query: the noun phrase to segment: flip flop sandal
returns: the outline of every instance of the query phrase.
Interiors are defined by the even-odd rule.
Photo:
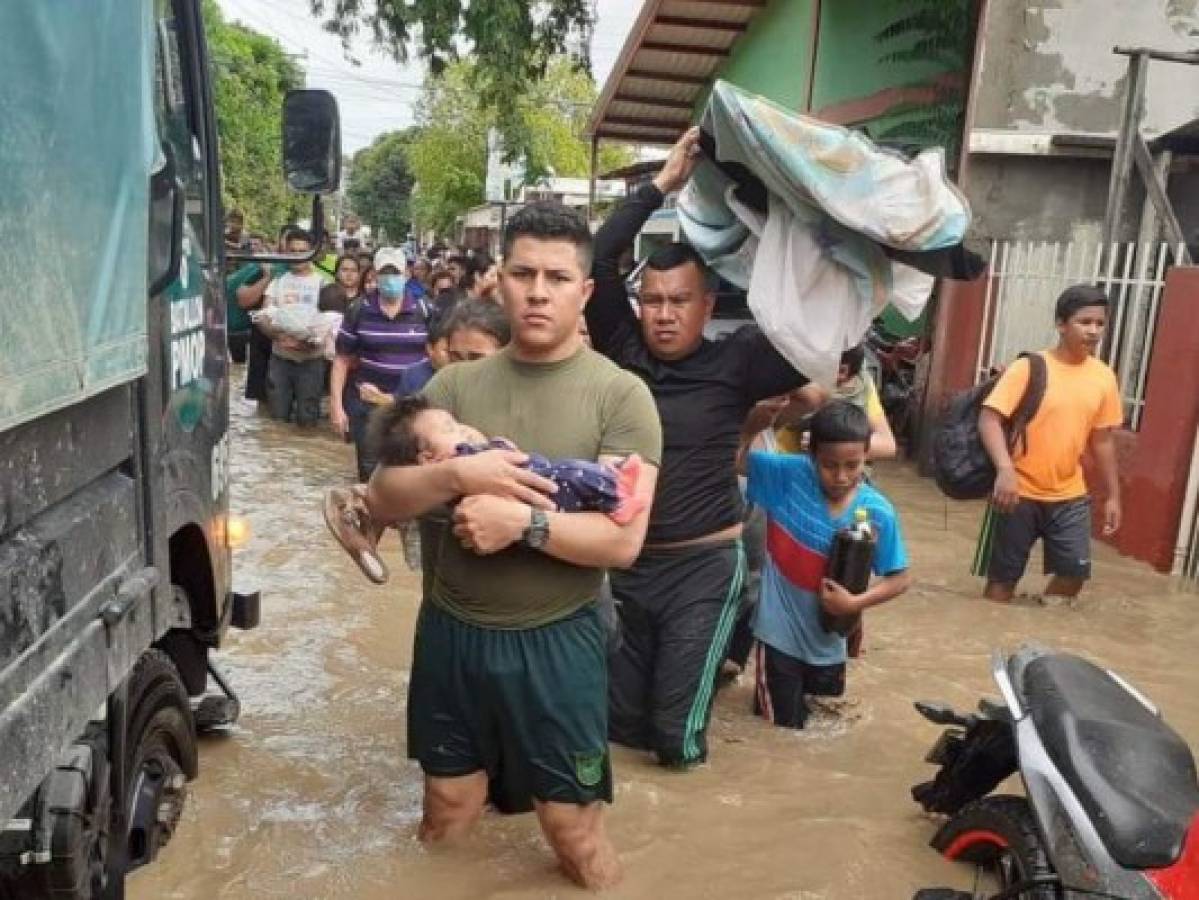
[[[367,578],[375,584],[385,584],[389,578],[389,569],[378,555],[375,542],[372,538],[374,530],[368,513],[355,499],[351,489],[336,488],[326,491],[323,506],[324,520],[330,532]]]

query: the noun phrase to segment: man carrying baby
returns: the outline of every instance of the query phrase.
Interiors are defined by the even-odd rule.
[[[486,436],[506,438],[521,450],[491,449],[376,470],[366,491],[370,517],[379,522],[443,513],[434,537],[439,546],[417,628],[409,696],[409,751],[426,773],[422,840],[462,837],[480,817],[489,795],[509,811],[534,805],[543,831],[566,875],[583,886],[598,888],[616,882],[621,866],[603,828],[603,804],[613,799],[607,733],[605,635],[595,606],[604,568],[627,566],[637,557],[647,528],[647,508],[623,525],[601,512],[558,512],[552,499],[556,485],[525,466],[529,455],[617,464],[636,453],[641,459],[636,495],[651,498],[661,454],[661,431],[653,400],[641,380],[581,345],[577,320],[590,294],[591,235],[581,216],[555,203],[532,203],[512,218],[505,231],[501,288],[512,327],[512,344],[489,358],[447,366],[423,390],[430,403]]]

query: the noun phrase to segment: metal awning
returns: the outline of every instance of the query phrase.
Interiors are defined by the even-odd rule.
[[[730,54],[732,46],[769,0],[646,0],[593,110],[587,132],[594,138],[644,144],[672,144],[691,123],[696,102]]]

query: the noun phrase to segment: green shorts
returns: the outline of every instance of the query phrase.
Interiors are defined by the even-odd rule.
[[[532,799],[581,804],[612,799],[611,772],[607,741],[607,672],[604,630],[594,602],[563,619],[541,627],[524,630],[497,630],[466,623],[427,601],[422,606],[417,625],[408,704],[408,753],[430,777],[457,777],[483,770],[489,775],[491,800],[503,813],[532,810]]]

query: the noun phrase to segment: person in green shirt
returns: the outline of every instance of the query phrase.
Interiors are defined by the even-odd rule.
[[[649,520],[646,509],[622,526],[600,512],[553,512],[552,483],[522,468],[524,453],[497,449],[429,464],[376,469],[366,490],[367,511],[375,521],[433,518],[437,552],[417,626],[408,705],[409,751],[425,772],[424,812],[419,835],[429,841],[462,836],[478,820],[489,797],[505,812],[533,808],[564,872],[580,885],[599,889],[619,880],[620,862],[604,831],[603,804],[613,799],[607,740],[607,679],[605,637],[596,602],[605,568],[631,565],[639,553]],[[449,365],[437,374],[422,392],[431,403],[483,433],[504,436],[526,452],[614,463],[635,452],[645,462],[635,490],[640,497],[651,498],[663,447],[657,411],[645,383],[582,345],[577,322],[590,293],[591,234],[581,216],[556,203],[533,203],[511,218],[505,230],[501,288],[513,334],[509,346],[486,359]]]
[[[227,339],[231,357],[236,364],[246,363],[247,351],[252,331],[252,325],[248,309],[242,306],[238,295],[239,289],[256,283],[261,279],[263,269],[256,263],[249,263],[241,266],[226,277],[225,284],[225,293],[227,313]]]

